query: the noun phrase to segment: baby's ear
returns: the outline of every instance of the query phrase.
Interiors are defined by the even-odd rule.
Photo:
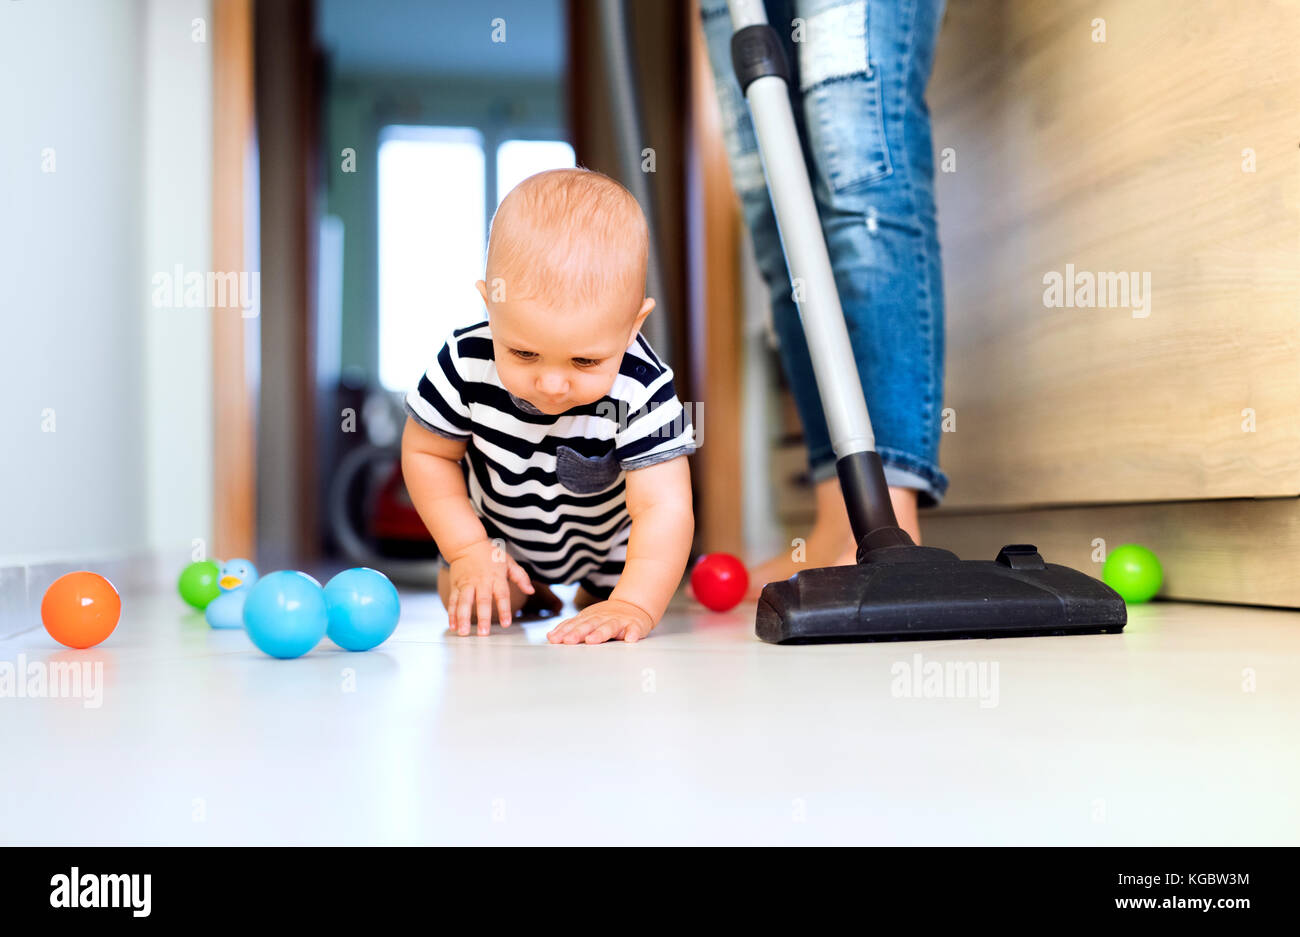
[[[488,301],[486,287],[486,282],[481,279],[476,281],[475,285],[486,306]]]
[[[650,313],[656,307],[656,301],[652,298],[646,297],[633,323],[632,332],[629,342],[629,348],[634,343],[637,335],[643,323]]]

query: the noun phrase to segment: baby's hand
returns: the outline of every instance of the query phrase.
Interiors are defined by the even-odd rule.
[[[472,611],[477,610],[478,635],[487,635],[490,631],[493,600],[496,602],[498,617],[504,628],[511,624],[511,596],[509,584],[512,580],[523,592],[530,594],[535,591],[527,573],[501,548],[485,540],[473,545],[449,563],[448,571],[450,586],[447,608],[450,628],[464,636],[470,633]]]
[[[576,616],[561,623],[547,635],[550,643],[574,644],[581,643],[596,644],[611,640],[623,640],[630,643],[647,636],[656,624],[649,614],[633,604],[615,599],[610,599],[589,605]]]

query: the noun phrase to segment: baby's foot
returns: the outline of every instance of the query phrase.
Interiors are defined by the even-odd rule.
[[[563,609],[563,601],[553,593],[547,584],[531,580],[533,586],[535,590],[533,594],[528,596],[515,617],[520,620],[546,619],[557,614]]]

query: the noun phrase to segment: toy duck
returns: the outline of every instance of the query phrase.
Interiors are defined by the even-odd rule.
[[[258,571],[249,560],[235,559],[227,562],[222,566],[218,583],[221,593],[207,605],[205,615],[208,624],[215,629],[234,629],[243,628],[243,610],[246,597],[251,588],[258,581]]]

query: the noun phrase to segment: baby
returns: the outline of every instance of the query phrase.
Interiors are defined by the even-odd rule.
[[[401,465],[412,500],[447,563],[437,583],[453,630],[468,636],[473,621],[484,636],[495,617],[505,627],[531,597],[560,606],[547,584],[578,583],[578,615],[562,622],[547,635],[550,642],[568,644],[639,640],[655,628],[682,578],[692,542],[694,526],[687,455],[695,449],[694,432],[676,395],[670,370],[638,331],[656,303],[644,295],[648,248],[648,226],[638,203],[623,186],[593,170],[544,171],[523,181],[504,198],[492,221],[485,278],[476,284],[487,308],[488,320],[454,331],[408,398]]]

